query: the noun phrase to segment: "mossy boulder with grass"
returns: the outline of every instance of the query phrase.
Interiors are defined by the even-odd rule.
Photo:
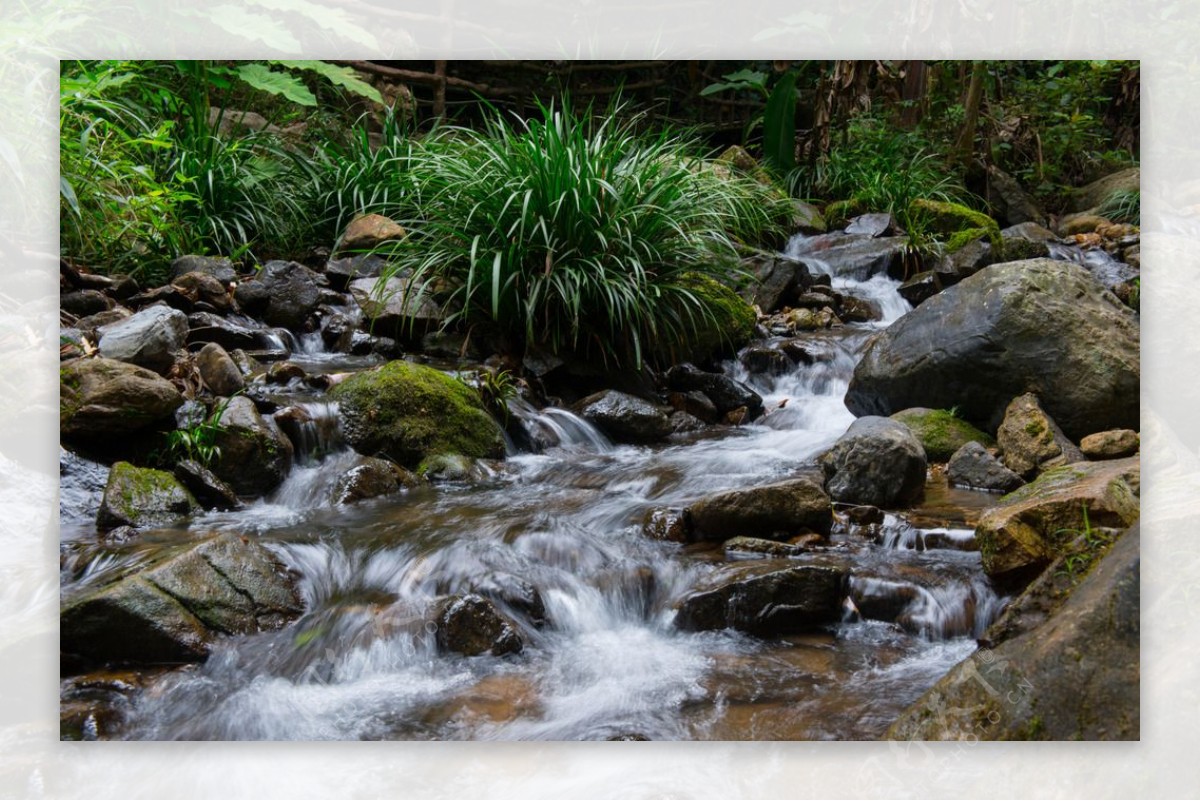
[[[699,273],[686,273],[681,280],[680,285],[695,297],[703,308],[703,312],[691,305],[686,313],[693,317],[693,331],[691,337],[679,345],[673,361],[705,362],[718,357],[731,354],[748,343],[753,336],[757,318],[754,308],[731,288],[706,275]]]
[[[110,471],[97,517],[97,526],[100,531],[108,531],[124,525],[141,528],[169,525],[181,521],[200,507],[191,493],[180,484],[172,474],[158,470],[137,467],[127,462],[116,462]]]
[[[989,435],[973,426],[950,411],[915,407],[892,414],[891,419],[901,422],[915,434],[925,450],[927,460],[931,462],[946,462],[961,447],[968,442],[977,442],[986,447],[994,446],[994,440]]]
[[[909,219],[922,221],[931,232],[947,237],[946,249],[952,252],[977,239],[985,239],[994,247],[999,248],[1001,244],[1000,230],[997,222],[987,215],[956,203],[926,199],[916,199],[909,205],[908,212]]]
[[[347,440],[357,451],[371,456],[382,455],[411,470],[428,457],[443,454],[456,454],[473,458],[500,458],[506,453],[501,428],[484,408],[477,392],[463,383],[437,370],[403,361],[394,361],[376,369],[359,373],[336,386],[329,395],[338,402]]]

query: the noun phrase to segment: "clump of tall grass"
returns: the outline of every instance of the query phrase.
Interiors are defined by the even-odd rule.
[[[1109,194],[1097,209],[1098,214],[1115,222],[1128,223],[1135,225],[1140,225],[1140,190],[1126,190],[1116,190]]]
[[[446,128],[426,136],[412,157],[418,160],[411,174],[421,217],[391,254],[395,271],[407,274],[415,291],[440,292],[453,323],[497,328],[515,350],[532,343],[555,351],[601,358],[611,364],[637,364],[685,343],[701,328],[721,323],[721,308],[693,287],[697,272],[727,283],[734,277],[738,238],[759,236],[777,218],[782,197],[747,177],[716,169],[698,157],[697,142],[684,132],[641,133],[637,116],[615,107],[600,115],[576,114],[566,102],[542,107],[538,117],[524,122],[493,112],[482,130]]]

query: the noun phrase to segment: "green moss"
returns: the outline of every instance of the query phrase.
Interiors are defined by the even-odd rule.
[[[954,253],[971,243],[989,236],[989,231],[985,228],[970,228],[958,232],[950,236],[945,245],[945,251],[948,253]]]
[[[825,207],[823,215],[827,224],[832,227],[838,227],[844,225],[851,218],[867,212],[865,204],[857,198],[832,202]]]
[[[378,369],[361,373],[336,386],[329,395],[340,404],[348,438],[357,450],[373,455],[381,454],[406,467],[416,466],[430,455],[458,454],[472,458],[498,458],[504,455],[503,438],[498,424],[484,409],[477,393],[461,382],[437,370],[403,361],[393,361]]]
[[[917,436],[925,450],[927,459],[932,462],[945,462],[963,445],[971,441],[978,442],[986,447],[994,446],[994,441],[990,436],[946,410],[910,409],[893,414],[892,418],[906,425]]]
[[[116,462],[110,471],[98,520],[99,528],[106,530],[119,525],[153,525],[169,522],[198,508],[195,498],[169,472],[138,467],[128,462]]]
[[[705,361],[711,358],[731,353],[749,342],[753,335],[757,320],[755,309],[732,289],[720,283],[711,277],[700,273],[688,273],[682,276],[681,285],[696,297],[704,307],[707,314],[694,320],[695,330],[690,340],[682,344],[688,358],[698,361]]]
[[[1000,250],[1001,261],[1019,261],[1045,257],[1049,254],[1045,242],[1037,242],[1019,237],[1002,240],[1002,246]]]
[[[922,221],[929,231],[951,238],[946,245],[951,252],[975,239],[986,238],[996,249],[1003,247],[998,223],[987,215],[960,204],[926,199],[916,199],[909,205],[908,212],[910,219]],[[957,247],[953,246],[957,241]]]

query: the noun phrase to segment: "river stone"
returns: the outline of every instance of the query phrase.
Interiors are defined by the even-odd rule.
[[[717,423],[721,416],[715,405],[704,393],[697,391],[688,392],[671,392],[668,396],[668,403],[679,412],[684,412],[706,423]]]
[[[434,604],[431,617],[437,628],[435,638],[440,650],[471,656],[489,653],[495,656],[520,653],[523,648],[523,643],[515,624],[499,613],[491,602],[477,594],[453,595],[438,599]]]
[[[418,474],[426,480],[437,483],[458,482],[483,479],[486,473],[476,460],[459,454],[435,454],[423,460],[417,469]]]
[[[184,519],[199,508],[197,501],[169,472],[137,467],[127,462],[116,462],[110,471],[97,516],[97,527],[102,533],[123,526],[147,528],[171,525]]]
[[[493,571],[470,581],[471,593],[478,594],[506,606],[514,612],[524,616],[535,627],[540,628],[544,626],[547,620],[544,600],[539,590],[531,583],[513,574]]]
[[[963,445],[968,442],[977,442],[987,446],[995,444],[991,437],[960,418],[950,411],[921,408],[911,408],[893,414],[890,418],[904,424],[917,436],[925,452],[927,461],[941,463],[945,462]]]
[[[871,237],[877,237],[887,234],[893,235],[899,232],[899,227],[890,213],[870,213],[857,216],[850,220],[843,232],[849,234],[861,234]]]
[[[809,631],[840,620],[848,573],[842,568],[804,565],[780,569],[778,562],[771,561],[721,568],[678,602],[675,626],[684,631],[700,631],[730,628],[759,636],[771,636]]]
[[[405,229],[389,218],[379,214],[368,214],[357,217],[348,224],[336,249],[341,252],[371,250],[388,242],[403,239],[406,235]]]
[[[128,319],[134,313],[122,306],[115,307],[80,319],[72,326],[94,343],[98,341],[99,337],[98,331],[102,327]]]
[[[1028,481],[1046,469],[1085,460],[1084,455],[1063,433],[1052,419],[1042,409],[1036,395],[1028,393],[1014,399],[1008,406],[1002,423],[997,432],[997,441],[1001,451],[1001,459],[1005,466]]]
[[[1140,167],[1133,167],[1109,175],[1075,190],[1071,193],[1070,202],[1070,210],[1074,212],[1080,212],[1100,206],[1112,193],[1123,191],[1140,191]]]
[[[228,351],[239,350],[256,351],[277,346],[264,329],[252,327],[209,312],[196,312],[188,316],[189,330],[187,341],[189,345],[211,343],[219,344]]]
[[[927,270],[917,273],[903,283],[897,290],[901,297],[911,305],[915,307],[942,291],[944,286],[939,273],[934,270]]]
[[[921,595],[920,589],[915,584],[854,575],[849,578],[849,596],[863,618],[891,622],[897,621]]]
[[[684,510],[673,508],[656,508],[648,511],[643,520],[642,532],[651,539],[681,543],[687,542],[688,538]]]
[[[186,315],[177,310],[161,306],[155,306],[140,311],[128,318],[99,328],[99,350],[103,357],[136,364],[164,375],[174,363],[176,352],[183,348],[188,334],[188,321]]]
[[[170,274],[171,278],[175,279],[193,272],[199,272],[213,277],[221,283],[227,286],[237,280],[237,273],[232,263],[229,259],[221,257],[209,257],[197,255],[185,255],[177,258],[171,263]]]
[[[1014,177],[993,165],[987,167],[988,187],[987,199],[997,218],[1002,224],[1010,226],[1025,223],[1039,224],[1045,222],[1046,216]]]
[[[224,314],[233,310],[233,297],[222,282],[213,276],[204,272],[194,271],[178,276],[170,284],[193,304],[201,303],[206,304],[218,313]]]
[[[641,444],[661,441],[674,431],[669,416],[658,407],[638,397],[614,390],[604,390],[587,397],[575,404],[574,411],[586,420],[599,428],[614,441]]]
[[[1140,439],[1137,432],[1127,429],[1118,429],[1089,435],[1083,438],[1080,443],[1080,449],[1087,458],[1099,460],[1121,458],[1131,456],[1139,451],[1140,445]]]
[[[1120,537],[1096,566],[1070,591],[1065,601],[1048,600],[1037,585],[1031,586],[984,635],[986,645],[950,671],[892,724],[885,737],[896,740],[1136,740],[1140,737],[1140,533],[1136,525]],[[1012,615],[1033,606],[1022,625],[1007,637],[999,636]]]
[[[228,533],[168,556],[150,567],[65,602],[60,617],[60,648],[85,664],[114,663],[172,663],[202,660],[221,635],[237,635],[278,628],[302,612],[302,603],[290,575],[277,558],[255,540]]]
[[[127,363],[104,358],[70,360],[60,368],[60,428],[64,437],[101,439],[137,431],[165,420],[183,403],[183,398],[174,385],[150,370]]]
[[[668,389],[678,392],[698,391],[704,394],[712,401],[719,415],[724,415],[731,411],[743,407],[747,409],[748,421],[756,419],[763,414],[763,404],[762,397],[745,384],[720,373],[711,373],[701,370],[688,362],[671,367],[666,374],[666,381]]]
[[[780,350],[765,346],[752,346],[743,350],[739,355],[739,360],[750,374],[777,376],[791,372],[794,368],[794,364],[790,358]]]
[[[336,385],[329,393],[330,399],[338,402],[345,438],[355,450],[369,456],[382,455],[407,468],[414,468],[428,457],[443,454],[457,454],[472,458],[502,458],[505,452],[504,440],[499,426],[483,407],[477,392],[465,384],[435,369],[402,361],[393,361],[378,368],[361,372]]]
[[[958,283],[998,260],[991,245],[984,237],[970,241],[952,252],[943,255],[934,262],[934,271],[944,288]],[[1040,255],[1047,255],[1044,248]]]
[[[802,552],[803,548],[792,544],[754,537],[738,536],[724,542],[722,547],[727,557],[743,554],[753,554],[771,557],[788,557]]]
[[[196,499],[201,506],[206,509],[232,510],[240,508],[241,504],[236,494],[229,485],[222,481],[213,473],[195,460],[187,459],[176,464],[173,469],[174,476]]]
[[[948,408],[958,406],[963,417],[987,431],[996,430],[1011,398],[1033,390],[1068,436],[1079,437],[1103,428],[1136,427],[1139,417],[1140,362],[1138,317],[1078,265],[1044,259],[994,265],[941,292],[893,324],[870,343],[856,368],[844,402],[855,415],[888,414],[910,407]]]
[[[926,455],[920,442],[908,427],[901,423],[887,418],[869,416],[857,419],[820,460],[825,479],[825,488],[833,499],[840,502],[895,508],[917,500],[923,493],[927,468]]]
[[[781,256],[759,255],[743,261],[743,269],[752,274],[754,279],[743,293],[744,299],[767,314],[790,304],[812,281],[808,268],[801,262]]]
[[[999,505],[984,512],[976,525],[976,538],[979,543],[985,572],[994,579],[1007,584],[1024,584],[1057,557],[1087,526],[1123,528],[1133,524],[1139,517],[1140,469],[1136,458],[1074,464],[1049,470],[1033,482],[1004,497]]]
[[[85,317],[111,309],[116,305],[115,301],[99,290],[85,289],[60,295],[60,309],[77,317]]]
[[[222,428],[215,437],[215,443],[221,450],[211,470],[222,480],[226,482],[241,496],[261,496],[278,486],[290,471],[294,458],[294,450],[291,442],[282,432],[272,418],[262,416],[250,398],[240,395],[230,399],[218,422]]]
[[[363,312],[365,327],[369,327],[372,333],[409,341],[414,340],[419,341],[420,337],[439,326],[444,318],[443,311],[436,301],[413,282],[403,278],[391,277],[381,283],[376,279],[359,279],[351,282],[349,291]]]
[[[359,279],[373,279],[379,277],[387,263],[384,259],[374,254],[359,254],[329,261],[325,266],[325,274],[332,288],[340,292],[347,291],[352,280]]]
[[[1022,478],[999,462],[983,445],[976,441],[969,441],[959,448],[950,459],[947,468],[947,478],[951,484],[974,489],[1008,493],[1025,484]]]
[[[297,262],[276,260],[267,262],[256,281],[267,296],[265,307],[262,311],[262,318],[268,325],[280,327],[295,331],[301,330],[320,302],[320,276]],[[251,281],[239,286],[238,303],[242,303],[242,293],[248,291],[246,287],[256,282]]]
[[[832,508],[830,497],[815,483],[807,479],[797,479],[762,486],[728,491],[702,499],[686,509],[685,515],[691,540],[722,541],[739,536],[784,540],[806,531],[827,535],[832,527]]]
[[[373,457],[365,457],[361,463],[351,468],[339,476],[334,486],[333,499],[335,504],[342,505],[365,499],[394,494],[402,489],[416,486],[421,482],[414,474],[387,460]]]
[[[219,344],[210,342],[203,346],[197,356],[197,365],[201,378],[214,395],[222,397],[231,397],[245,388],[245,380],[242,372],[224,348]]]

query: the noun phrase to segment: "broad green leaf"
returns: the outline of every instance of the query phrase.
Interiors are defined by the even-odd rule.
[[[296,77],[286,73],[273,71],[263,63],[256,62],[240,65],[236,70],[239,77],[253,88],[286,98],[300,105],[307,106],[317,106],[317,100],[310,90]]]
[[[796,134],[795,119],[796,97],[795,87],[796,75],[793,71],[783,74],[769,96],[764,115],[764,159],[782,175],[795,167],[795,142]]]
[[[339,66],[322,61],[280,60],[273,62],[289,68],[312,71],[324,77],[335,85],[340,86],[353,93],[383,104],[383,100],[378,90],[373,86],[361,79],[352,68]]]

